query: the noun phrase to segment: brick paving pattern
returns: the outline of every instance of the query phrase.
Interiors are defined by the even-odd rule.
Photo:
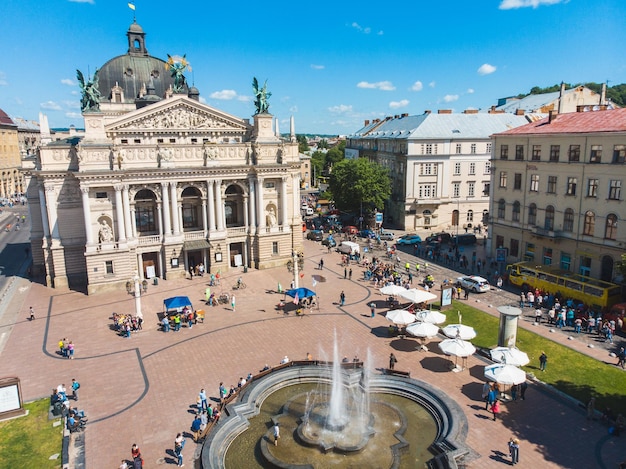
[[[14,296],[14,321],[3,323],[2,376],[20,376],[25,401],[49,395],[51,389],[62,382],[68,386],[73,377],[81,381],[80,408],[85,409],[90,419],[86,433],[86,468],[116,468],[122,458],[130,459],[130,445],[137,443],[149,468],[164,464],[174,464],[173,441],[177,431],[188,432],[192,419],[191,409],[201,388],[215,398],[219,383],[236,384],[240,376],[259,371],[266,363],[276,366],[285,354],[292,359],[304,359],[308,351],[318,358],[324,349],[330,353],[335,330],[345,355],[365,357],[369,349],[375,369],[386,368],[390,351],[398,357],[397,369],[410,371],[412,378],[424,380],[444,391],[465,410],[469,425],[468,444],[479,456],[466,467],[494,468],[509,464],[507,442],[512,435],[521,439],[520,467],[549,468],[615,468],[626,456],[623,437],[609,437],[603,424],[587,421],[583,410],[570,402],[531,383],[525,401],[503,404],[500,420],[493,422],[480,397],[485,363],[478,356],[469,357],[466,370],[457,374],[449,371],[449,361],[436,347],[437,338],[431,341],[428,352],[416,351],[416,339],[387,338],[384,308],[378,308],[376,317],[371,319],[368,304],[373,301],[383,304],[384,297],[362,279],[362,267],[353,265],[353,280],[344,280],[339,254],[329,254],[319,244],[305,241],[306,265],[300,285],[312,288],[311,275],[323,275],[327,280],[316,285],[321,307],[302,317],[277,312],[275,306],[283,296],[274,292],[279,282],[287,287],[292,279],[286,268],[245,273],[246,290],[237,291],[237,312],[223,305],[216,307],[202,306],[208,277],[160,282],[141,297],[145,328],[128,339],[120,337],[111,329],[111,313],[134,313],[134,299],[124,291],[88,297],[79,293],[55,291],[36,284]],[[187,294],[196,308],[206,310],[205,323],[165,334],[159,331],[157,313],[162,311],[164,298]],[[588,349],[584,340],[567,340],[566,334],[548,332],[548,328],[521,321],[521,325],[605,361],[606,349]],[[64,337],[76,343],[76,359],[66,360],[56,353],[58,341]],[[189,439],[184,451],[186,466],[190,467],[199,450]],[[234,273],[213,291],[228,290],[240,273]],[[474,305],[494,314],[497,303],[482,301]],[[27,311],[31,304],[38,313],[35,322],[27,321]],[[346,292],[346,306],[338,307],[340,291]],[[316,270],[321,256],[325,261],[324,271]]]

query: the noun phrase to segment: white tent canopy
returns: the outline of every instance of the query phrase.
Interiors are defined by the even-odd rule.
[[[397,295],[403,292],[407,291],[407,289],[401,286],[393,284],[384,287],[379,290],[383,295]]]
[[[405,325],[410,324],[416,321],[415,315],[409,311],[401,309],[402,310],[394,310],[386,312],[386,318],[391,322],[397,325]]]
[[[485,367],[484,376],[489,380],[505,385],[513,385],[523,383],[526,379],[526,373],[515,366],[507,364],[493,364]]]
[[[439,328],[434,324],[426,322],[420,322],[409,325],[406,329],[407,333],[415,337],[428,338],[434,337],[438,334]]]
[[[457,339],[446,339],[441,342],[438,345],[440,349],[444,354],[449,355],[453,355],[459,357],[468,357],[476,352],[476,348],[469,342],[463,340]]]
[[[435,324],[441,324],[445,322],[447,318],[445,314],[437,311],[431,310],[424,310],[416,312],[416,317],[418,321]]]
[[[496,347],[490,351],[491,359],[499,363],[507,364],[517,366],[522,366],[527,365],[530,361],[528,355],[524,352],[516,348],[500,347]]]
[[[445,335],[450,338],[458,338],[464,340],[470,340],[476,337],[477,334],[473,328],[469,326],[461,324],[453,324],[445,326],[442,330]]]
[[[414,303],[423,303],[431,301],[437,299],[437,295],[424,290],[417,289],[413,288],[415,289],[406,290],[402,292],[398,293],[398,295],[405,299]]]

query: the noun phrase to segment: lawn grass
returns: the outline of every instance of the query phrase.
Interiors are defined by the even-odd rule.
[[[533,373],[542,381],[586,404],[591,396],[596,396],[596,409],[603,410],[608,406],[616,413],[626,414],[626,373],[612,364],[606,364],[548,339],[535,333],[518,327],[516,344],[517,348],[527,353],[531,362],[522,368],[528,373]],[[448,324],[458,323],[457,311],[461,312],[463,324],[473,327],[477,333],[477,337],[471,341],[477,348],[493,348],[497,346],[499,325],[499,319],[460,301],[453,301],[452,308],[446,312],[448,317]],[[543,351],[548,357],[546,372],[539,371],[539,357]]]
[[[62,435],[63,425],[53,427],[53,423],[60,419],[48,420],[48,412],[50,400],[46,398],[24,405],[29,412],[27,416],[0,422],[0,469],[10,469],[28,467],[43,469],[57,469],[61,467]],[[54,453],[60,456],[55,460],[49,459]]]

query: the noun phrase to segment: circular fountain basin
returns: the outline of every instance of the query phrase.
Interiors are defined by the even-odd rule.
[[[464,443],[467,431],[467,420],[459,406],[444,394],[425,383],[403,377],[374,375],[370,377],[370,421],[357,424],[367,427],[357,429],[354,439],[346,428],[330,430],[333,435],[328,439],[324,432],[330,431],[324,424],[326,400],[320,398],[307,415],[307,397],[313,392],[319,392],[320,386],[329,385],[328,367],[319,366],[298,366],[294,365],[270,374],[252,382],[241,394],[238,401],[228,405],[218,426],[211,431],[204,443],[201,460],[204,468],[244,467],[249,468],[310,468],[321,469],[333,467],[388,468],[408,468],[421,467],[429,460],[437,457],[440,467],[457,467],[449,464],[469,452]],[[281,436],[278,445],[274,446],[272,428],[274,422],[279,422]],[[345,381],[358,380],[361,373],[344,370]]]

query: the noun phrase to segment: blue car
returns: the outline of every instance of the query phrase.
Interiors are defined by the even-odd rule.
[[[366,238],[375,239],[376,237],[376,233],[373,231],[369,229],[363,229],[365,230],[361,230],[358,235],[362,238]]]
[[[418,235],[406,235],[401,237],[397,240],[397,244],[400,245],[412,245],[421,243],[422,241],[421,237]]]

